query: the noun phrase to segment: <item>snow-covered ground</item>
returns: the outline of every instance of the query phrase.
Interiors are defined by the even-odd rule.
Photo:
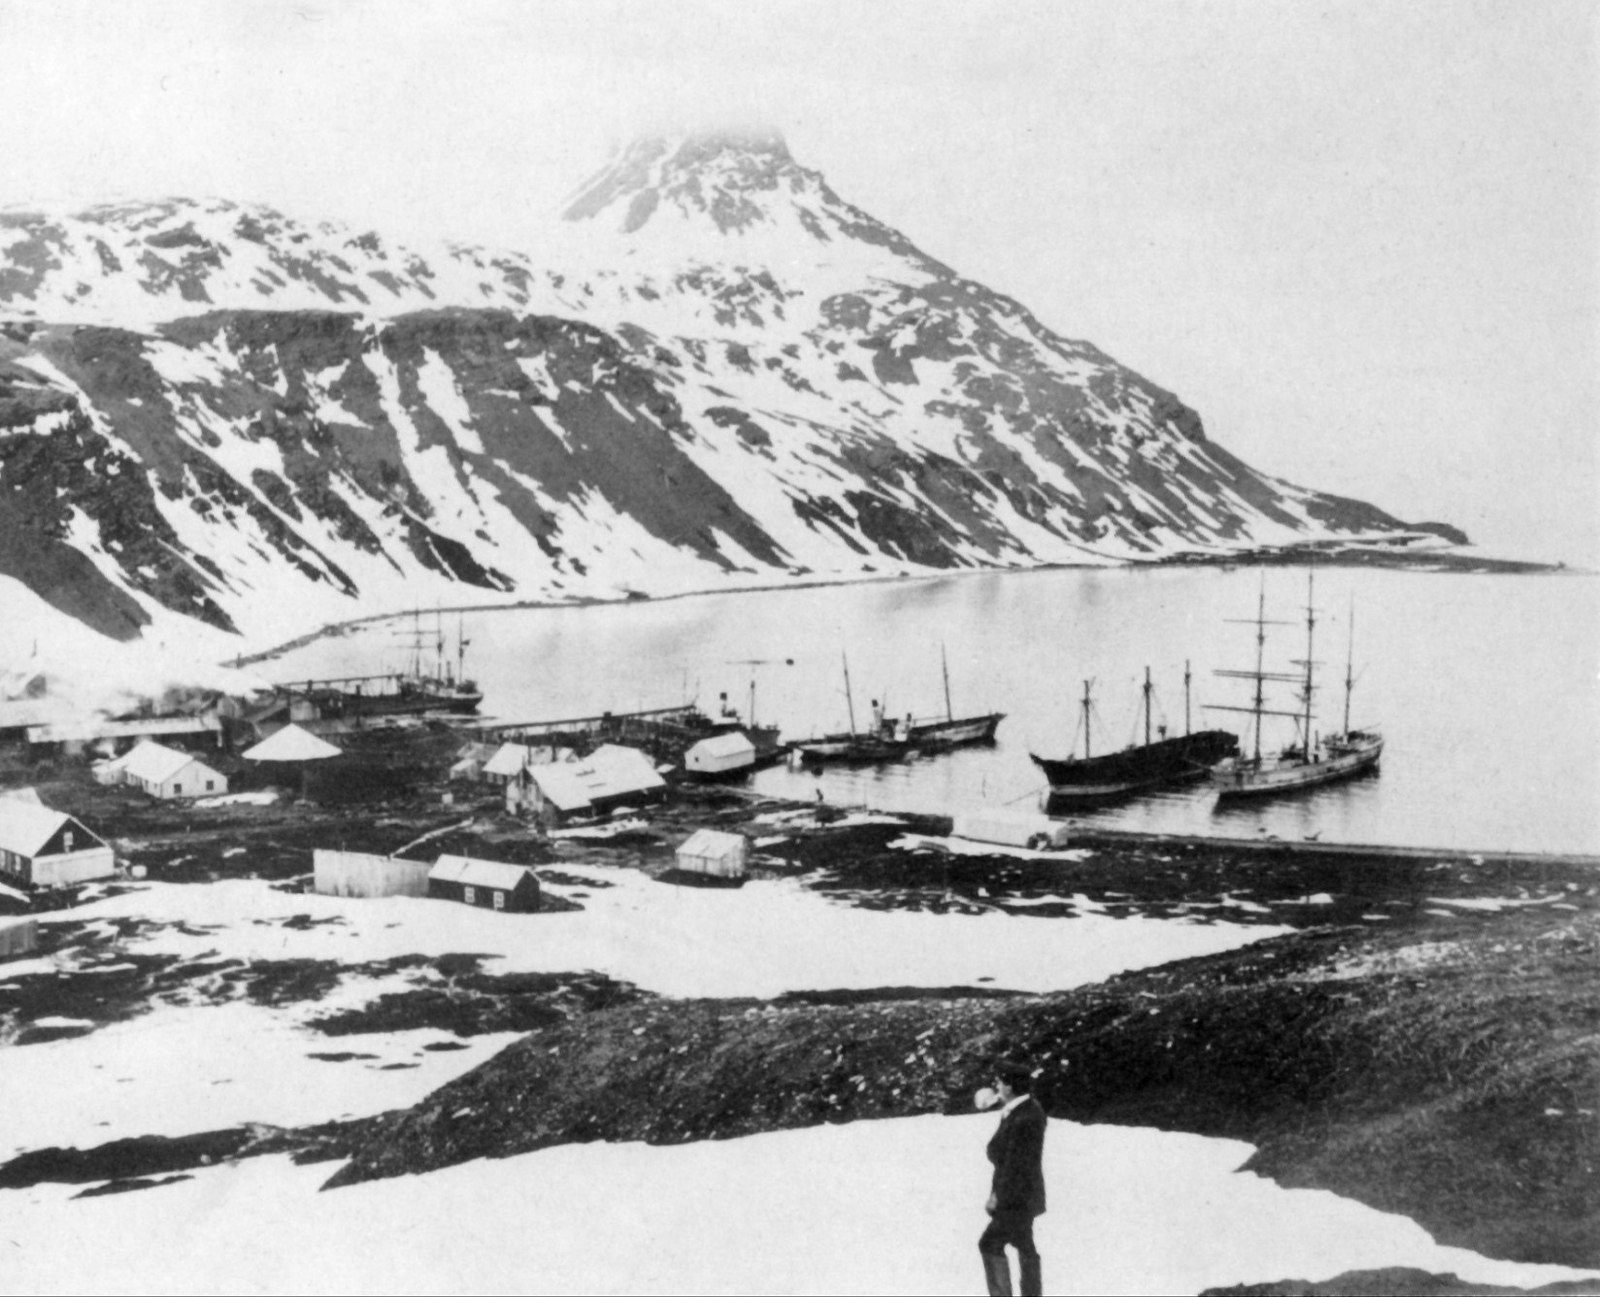
[[[549,890],[578,897],[585,910],[516,916],[420,897],[359,900],[283,892],[260,880],[231,880],[199,885],[151,883],[41,921],[51,923],[134,918],[160,925],[120,941],[120,953],[215,961],[329,960],[352,966],[408,955],[485,954],[485,973],[596,971],[668,996],[767,997],[793,990],[981,984],[1028,991],[1071,988],[1136,967],[1230,949],[1281,930],[1083,914],[1070,920],[988,914],[942,915],[858,909],[806,890],[794,881],[754,881],[739,890],[711,890],[660,884],[631,869],[568,870],[595,883]],[[448,1052],[423,1048],[453,1037],[423,1030],[329,1037],[306,1025],[307,1019],[411,988],[413,974],[351,972],[321,998],[275,1007],[234,999],[215,1004],[203,985],[184,1003],[165,998],[134,1019],[68,1038],[7,1050],[0,1072],[0,1158],[44,1146],[91,1146],[121,1137],[195,1132],[253,1122],[295,1126],[407,1106],[502,1048],[511,1035],[477,1036]],[[74,965],[72,955],[0,966],[0,982]],[[311,1055],[339,1051],[375,1056],[332,1062]],[[315,922],[285,926],[297,914]]]
[[[981,1280],[973,1242],[981,1226],[991,1115],[855,1123],[670,1147],[592,1142],[319,1194],[334,1164],[298,1167],[282,1155],[202,1168],[189,1179],[143,1191],[72,1200],[81,1187],[50,1184],[0,1193],[0,1251],[8,1290],[47,1292],[967,1292]],[[985,983],[1024,990],[1068,988],[1156,962],[1234,948],[1282,929],[1105,916],[1086,901],[1074,919],[863,910],[804,889],[794,880],[753,881],[737,891],[673,887],[627,869],[575,867],[551,891],[580,899],[585,910],[521,916],[408,897],[369,901],[286,893],[254,879],[185,886],[153,882],[42,922],[138,918],[158,925],[122,939],[122,953],[243,961],[315,959],[358,965],[406,954],[485,953],[484,971],[602,972],[666,995],[765,996],[792,989]],[[278,1007],[181,994],[132,1019],[63,1040],[6,1049],[0,1070],[1,1160],[27,1149],[224,1128],[248,1122],[293,1126],[407,1106],[499,1050],[511,1034],[455,1040],[431,1029],[326,1037],[306,1019],[408,988],[412,972],[351,972],[323,997]],[[1052,1207],[1038,1227],[1051,1292],[1184,1292],[1215,1284],[1329,1277],[1344,1270],[1401,1264],[1527,1287],[1574,1276],[1560,1267],[1514,1265],[1435,1245],[1416,1224],[1323,1192],[1285,1190],[1236,1170],[1250,1154],[1244,1143],[1130,1128],[1056,1123],[1046,1147]],[[0,980],[72,966],[67,954],[1,967]],[[332,1062],[313,1054],[372,1055]]]
[[[140,1192],[72,1201],[73,1187],[48,1185],[10,1195],[0,1226],[8,1289],[28,1292],[963,1293],[982,1290],[975,1245],[988,1186],[983,1148],[995,1118],[981,1115],[854,1123],[669,1147],[622,1144],[572,1145],[318,1194],[333,1165],[296,1166],[281,1156],[204,1169],[187,1181]],[[1286,1190],[1237,1169],[1250,1152],[1243,1143],[1133,1128],[1080,1126],[1053,1120],[1045,1144],[1050,1211],[1036,1223],[1047,1291],[1062,1293],[1183,1293],[1209,1286],[1287,1278],[1325,1279],[1346,1270],[1408,1265],[1480,1282],[1532,1286],[1581,1276],[1567,1268],[1502,1262],[1434,1243],[1416,1224],[1323,1191]]]
[[[830,899],[791,879],[755,880],[736,890],[677,886],[652,880],[636,870],[562,867],[567,878],[593,878],[591,887],[545,884],[554,895],[581,894],[582,911],[513,915],[416,897],[361,900],[282,892],[256,879],[197,885],[153,883],[73,912],[72,918],[136,917],[174,925],[130,943],[127,949],[197,958],[211,950],[220,958],[382,960],[405,954],[487,953],[486,973],[597,971],[668,996],[768,997],[795,990],[983,984],[1030,992],[1070,989],[1134,968],[1228,950],[1290,930],[1277,927],[1197,923],[1086,913],[1070,920],[1048,920],[994,913],[971,915],[869,910]],[[281,920],[297,914],[343,921],[297,929],[257,920]]]

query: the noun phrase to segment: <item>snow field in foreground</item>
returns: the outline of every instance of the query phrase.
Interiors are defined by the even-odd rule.
[[[552,895],[577,895],[583,911],[514,915],[423,898],[350,899],[280,892],[260,880],[232,880],[203,885],[156,883],[72,912],[72,918],[138,917],[207,930],[192,936],[173,927],[126,943],[129,951],[258,960],[302,958],[369,961],[416,953],[485,952],[485,972],[601,972],[667,996],[768,997],[795,990],[981,984],[1030,992],[1070,989],[1123,971],[1231,949],[1290,931],[1267,925],[1243,926],[1085,913],[1071,919],[1038,919],[995,912],[976,915],[858,908],[807,889],[794,879],[753,880],[735,891],[660,883],[635,870],[562,866],[567,877],[593,879],[592,886],[544,885]],[[296,914],[344,920],[303,929],[284,928],[280,920]]]
[[[996,1118],[988,1114],[854,1123],[669,1147],[599,1143],[565,1146],[318,1194],[334,1164],[297,1167],[281,1156],[204,1169],[190,1181],[141,1192],[71,1202],[74,1187],[51,1185],[20,1192],[29,1209],[9,1212],[0,1227],[10,1288],[36,1292],[968,1293],[982,1289],[976,1245],[989,1178],[983,1150]],[[1051,1122],[1045,1148],[1050,1211],[1035,1224],[1047,1291],[1063,1293],[1175,1293],[1290,1277],[1319,1281],[1346,1270],[1406,1265],[1486,1283],[1532,1286],[1582,1275],[1562,1267],[1502,1262],[1434,1243],[1418,1225],[1323,1191],[1286,1190],[1237,1169],[1251,1149],[1239,1142],[1141,1129]]]
[[[329,960],[353,965],[411,954],[483,953],[485,973],[598,971],[668,996],[769,997],[789,990],[980,984],[1031,991],[1068,988],[1165,960],[1225,950],[1275,934],[1278,929],[1083,915],[1072,920],[870,911],[830,900],[791,881],[754,881],[735,891],[670,886],[629,869],[585,870],[596,886],[548,889],[581,896],[584,911],[512,915],[419,897],[364,900],[282,892],[260,880],[145,885],[41,922],[134,917],[168,925],[121,941],[121,952],[211,961]],[[430,1030],[326,1036],[305,1025],[307,1019],[417,986],[408,973],[350,973],[322,997],[273,1008],[236,999],[222,1004],[156,1002],[146,1013],[81,1036],[8,1049],[0,1073],[0,1111],[8,1112],[0,1154],[47,1146],[87,1147],[122,1137],[196,1132],[251,1122],[296,1126],[406,1106],[495,1053],[513,1034],[464,1039],[467,1049],[445,1052],[422,1049],[455,1037]],[[69,956],[0,967],[0,980],[72,965]],[[308,1056],[338,1051],[378,1057],[331,1062]],[[343,921],[286,928],[295,914]]]

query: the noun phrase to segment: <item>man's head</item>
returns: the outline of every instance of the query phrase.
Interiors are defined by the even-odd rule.
[[[1032,1070],[1023,1064],[1010,1061],[1002,1061],[996,1064],[994,1073],[997,1090],[1004,1101],[1008,1102],[1016,1096],[1030,1093],[1033,1079]]]

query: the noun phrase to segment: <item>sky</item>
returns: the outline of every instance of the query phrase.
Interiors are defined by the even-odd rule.
[[[0,205],[53,205],[174,194],[269,202],[299,217],[345,219],[405,241],[445,237],[536,252],[560,201],[638,132],[754,124],[774,127],[838,191],[965,275],[1016,297],[1056,331],[1091,341],[1199,409],[1214,439],[1266,473],[1371,501],[1406,519],[1451,521],[1489,553],[1600,567],[1600,218],[1600,7],[1574,0],[1359,0],[1353,3],[878,0],[874,3],[707,0],[516,0],[78,4],[0,0],[9,120]]]

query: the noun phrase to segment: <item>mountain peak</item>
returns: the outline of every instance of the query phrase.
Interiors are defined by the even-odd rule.
[[[786,176],[797,180],[806,174],[796,164],[780,131],[762,128],[723,129],[677,135],[652,134],[639,137],[615,154],[609,164],[586,182],[568,202],[562,214],[567,221],[588,221],[621,209],[620,230],[629,234],[643,227],[664,203],[687,215],[708,214],[721,233],[740,232],[765,218],[755,195],[776,190]]]

